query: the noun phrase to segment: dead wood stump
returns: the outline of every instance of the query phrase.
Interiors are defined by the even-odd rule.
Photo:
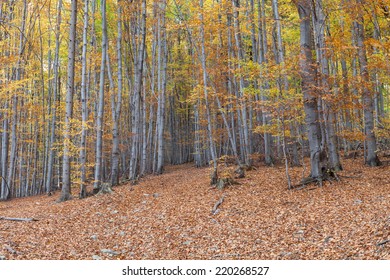
[[[213,170],[210,175],[210,185],[214,185],[217,184],[218,180],[218,174],[217,169],[213,169]]]
[[[245,166],[240,165],[234,172],[236,174],[235,178],[238,179],[243,178],[245,177],[245,173],[246,169]]]
[[[112,188],[112,184],[110,183],[103,183],[100,188],[99,193],[98,191],[97,195],[107,194],[111,194],[113,192]]]

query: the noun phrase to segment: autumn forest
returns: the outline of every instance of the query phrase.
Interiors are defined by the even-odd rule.
[[[301,192],[323,192],[329,186],[342,186],[347,181],[377,174],[378,182],[387,176],[390,153],[390,0],[382,0],[112,0],[3,0],[0,4],[0,200],[7,201],[16,198],[52,195],[59,202],[106,193],[125,194],[149,178],[156,184],[177,169],[185,175],[173,178],[180,181],[194,176],[214,191],[237,191],[245,198],[244,184],[263,182],[258,176],[278,176],[274,187],[295,196],[302,196]],[[211,198],[212,215],[218,214],[219,208],[231,204],[224,195]],[[367,256],[373,258],[389,258],[388,251]],[[341,258],[333,252],[319,257]],[[127,190],[115,191],[115,187],[124,185]],[[153,197],[160,200],[160,193],[154,193]],[[279,255],[264,255],[275,258]]]

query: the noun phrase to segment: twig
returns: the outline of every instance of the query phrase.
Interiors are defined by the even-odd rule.
[[[33,218],[20,218],[4,217],[0,217],[0,220],[18,221],[28,221],[26,222],[33,221],[38,221],[37,219]]]
[[[11,254],[18,254],[18,252],[11,247],[7,245],[4,246],[6,250],[7,249]]]
[[[213,216],[214,215],[218,213],[218,207],[222,204],[224,200],[224,196],[222,196],[215,204],[211,212],[212,212]]]
[[[378,246],[385,245],[385,244],[390,242],[390,239],[383,241],[375,245]]]

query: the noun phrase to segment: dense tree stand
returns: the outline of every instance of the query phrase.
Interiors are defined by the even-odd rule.
[[[223,159],[231,159],[230,164],[237,164],[236,173],[232,170],[229,178],[238,180],[246,176],[247,167],[265,165],[272,170],[283,163],[289,189],[295,168],[308,158],[310,162],[310,174],[305,182],[331,180],[342,168],[340,153],[364,156],[364,164],[373,167],[381,164],[379,158],[390,146],[389,16],[390,0],[372,1],[359,0],[341,1],[307,0],[282,1],[278,0],[196,0],[143,0],[137,1],[75,0],[27,1],[3,0],[0,5],[0,176],[0,200],[44,194],[62,188],[61,202],[71,199],[72,188],[79,187],[79,199],[90,195],[89,184],[93,184],[97,195],[103,182],[110,182],[114,187],[128,178],[134,185],[148,174],[163,175],[173,165],[193,163],[198,167],[209,167],[208,184],[214,185],[228,178],[224,173]],[[359,145],[359,153],[352,152]]]

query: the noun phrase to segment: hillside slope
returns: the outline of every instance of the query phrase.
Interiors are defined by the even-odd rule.
[[[0,220],[0,254],[8,259],[204,259],[390,259],[390,243],[377,244],[390,239],[390,184],[389,167],[370,168],[362,166],[360,161],[344,161],[345,170],[341,182],[326,183],[322,188],[309,187],[301,190],[287,191],[284,169],[276,167],[260,167],[256,170],[248,172],[246,178],[239,180],[240,185],[231,186],[222,191],[209,187],[209,169],[197,169],[189,165],[168,168],[163,176],[150,176],[142,180],[138,186],[118,186],[113,194],[92,197],[82,200],[75,199],[62,203],[55,203],[59,195],[23,198],[0,203],[0,217],[27,217],[39,219],[34,222],[21,222]],[[291,172],[294,182],[298,182],[302,173],[302,168],[293,168]],[[223,195],[226,197],[214,216],[211,212],[214,205]]]

